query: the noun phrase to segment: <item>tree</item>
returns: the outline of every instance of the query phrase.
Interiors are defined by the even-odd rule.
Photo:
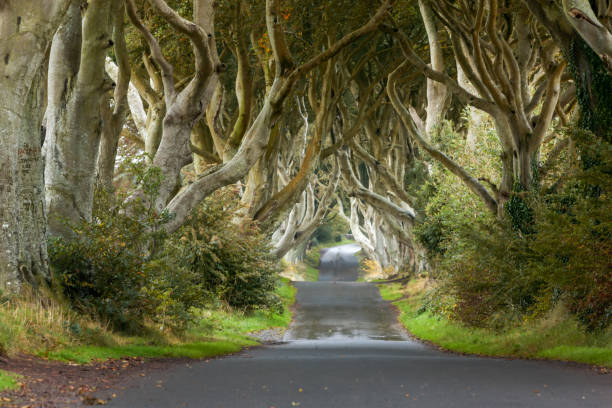
[[[0,65],[0,229],[0,288],[18,290],[24,281],[35,286],[48,278],[46,243],[46,219],[44,209],[43,163],[41,151],[44,134],[42,126],[45,84],[45,59],[55,32],[62,20],[70,3],[68,0],[2,0],[0,4],[0,54],[2,58]]]
[[[90,0],[81,20],[81,0],[72,0],[64,20],[54,37],[49,59],[48,82],[48,101],[45,119],[46,127],[45,144],[43,148],[45,155],[45,189],[47,209],[49,218],[49,234],[68,238],[71,230],[67,224],[91,219],[98,155],[102,130],[101,109],[101,97],[115,85],[104,77],[107,50],[113,46],[111,17],[114,9],[118,9],[122,19],[122,1]]]

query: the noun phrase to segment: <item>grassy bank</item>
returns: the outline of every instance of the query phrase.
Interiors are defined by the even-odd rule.
[[[417,338],[431,342],[446,350],[463,353],[488,356],[560,360],[584,363],[608,367],[612,367],[612,328],[600,333],[587,333],[576,320],[560,307],[544,317],[523,323],[519,326],[500,331],[467,327],[457,322],[422,311],[423,299],[425,291],[425,279],[409,281],[406,285],[396,284],[385,284],[379,285],[382,297],[393,302],[399,309],[401,323]]]
[[[291,313],[289,309],[295,298],[295,290],[287,280],[283,280],[277,290],[284,306],[284,312],[259,311],[249,314],[221,307],[200,312],[198,322],[187,332],[179,336],[175,336],[157,328],[151,328],[148,333],[137,336],[129,336],[113,333],[95,322],[79,318],[69,311],[59,306],[44,307],[36,303],[5,304],[0,306],[0,343],[8,354],[24,353],[32,354],[51,359],[81,363],[112,358],[139,357],[173,357],[204,358],[236,352],[245,347],[259,344],[248,334],[254,332],[270,328],[287,328],[291,320]],[[0,374],[0,390],[11,382]]]

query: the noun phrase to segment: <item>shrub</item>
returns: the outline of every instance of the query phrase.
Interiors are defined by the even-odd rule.
[[[165,216],[156,214],[152,207],[159,183],[159,173],[154,169],[145,170],[143,165],[133,168],[137,185],[141,186],[145,197],[128,199],[128,195],[98,190],[95,195],[92,222],[84,221],[72,227],[75,236],[69,240],[54,238],[49,241],[49,256],[55,284],[64,297],[79,311],[108,321],[114,329],[131,331],[141,329],[144,319],[180,330],[193,318],[189,309],[203,304],[205,298],[197,277],[189,271],[178,268],[163,249],[167,236],[159,227],[165,220]]]
[[[227,188],[218,191],[206,200],[203,204],[190,218],[177,237],[169,243],[169,248],[174,254],[180,266],[198,276],[198,280],[206,292],[233,307],[247,311],[272,308],[278,310],[282,308],[280,300],[274,292],[281,269],[275,259],[271,256],[266,237],[262,235],[254,224],[245,223],[237,225],[235,218],[240,206],[239,197],[233,189]]]
[[[568,160],[552,180],[542,180],[541,189],[519,192],[507,205],[507,214],[502,221],[476,216],[473,223],[465,223],[461,210],[455,213],[455,218],[443,216],[457,210],[454,199],[436,196],[431,201],[436,204],[433,222],[440,222],[444,227],[442,241],[433,234],[437,242],[442,242],[445,251],[441,266],[441,284],[443,294],[454,300],[453,317],[471,325],[499,327],[516,320],[543,315],[561,302],[590,330],[602,329],[612,324],[612,229],[612,206],[608,197],[612,172],[610,145],[583,134],[574,134],[579,153],[576,160]],[[443,184],[439,191],[444,192],[446,188]]]

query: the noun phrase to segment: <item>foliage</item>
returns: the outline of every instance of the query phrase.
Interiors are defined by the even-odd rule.
[[[333,242],[339,242],[343,240],[345,234],[350,230],[348,223],[342,218],[338,216],[335,212],[331,212],[315,231],[312,236],[313,241],[316,245],[321,244],[325,244]]]
[[[112,343],[102,344],[98,342],[86,341],[83,345],[62,348],[45,353],[46,357],[51,359],[86,364],[94,360],[105,360],[111,358],[117,359],[129,357],[179,357],[199,359],[237,352],[242,348],[259,344],[250,336],[253,332],[273,328],[287,328],[291,320],[291,313],[288,307],[295,302],[295,288],[286,281],[282,281],[275,290],[283,303],[284,309],[282,313],[277,313],[273,311],[259,310],[252,313],[246,313],[226,308],[206,308],[198,311],[196,323],[178,338],[171,337],[166,334],[158,339],[133,337],[119,339]]]
[[[159,226],[165,220],[165,216],[156,214],[152,207],[161,176],[156,169],[145,169],[144,164],[135,164],[132,170],[137,184],[145,196],[118,194],[101,190],[97,191],[91,222],[85,221],[73,226],[74,238],[70,240],[52,239],[49,244],[49,254],[55,283],[64,297],[72,303],[77,310],[107,321],[115,328],[121,330],[138,330],[146,319],[177,329],[183,328],[192,318],[190,308],[203,305],[205,298],[195,275],[174,265],[162,248],[167,236]]]
[[[380,285],[381,296],[385,299],[393,302],[399,310],[401,323],[417,338],[432,342],[446,350],[480,355],[548,359],[573,361],[612,367],[612,328],[602,331],[591,333],[585,332],[583,326],[561,305],[536,319],[521,322],[513,327],[500,331],[484,328],[469,327],[423,308],[423,303],[434,297],[428,295],[437,288],[427,289],[428,283],[423,279],[413,279],[405,285],[396,284]]]
[[[361,280],[366,281],[372,281],[380,279],[387,279],[393,275],[395,271],[392,265],[388,265],[387,267],[383,268],[377,261],[372,259],[365,258],[360,261],[360,269],[362,272]]]
[[[274,290],[280,271],[275,259],[271,256],[267,241],[255,225],[250,223],[236,224],[234,219],[240,208],[239,198],[234,190],[229,188],[220,190],[207,199],[203,204],[192,216],[181,230],[178,237],[169,243],[169,250],[175,255],[178,265],[196,275],[204,291],[233,307],[248,311],[263,308],[280,309],[281,304]]]
[[[506,205],[507,216],[500,221],[483,216],[471,216],[455,204],[461,198],[449,198],[447,193],[449,186],[442,183],[429,208],[435,223],[444,225],[441,235],[427,234],[433,227],[421,228],[421,242],[428,244],[427,237],[437,238],[436,246],[428,245],[430,251],[440,248],[440,288],[436,296],[448,299],[431,310],[447,315],[473,326],[500,327],[538,317],[563,304],[590,330],[605,329],[612,321],[612,244],[610,226],[612,222],[612,207],[608,196],[611,186],[610,145],[585,133],[574,132],[572,136],[579,153],[575,160],[568,160],[565,168],[556,171],[565,175],[561,179],[543,180],[541,190],[517,193]],[[453,308],[444,307],[451,303]]]
[[[583,129],[593,132],[604,139],[607,143],[612,143],[612,91],[612,78],[601,59],[581,37],[574,36],[571,41],[567,57],[569,64],[569,70],[576,83],[576,95],[580,108],[580,119],[578,125]]]

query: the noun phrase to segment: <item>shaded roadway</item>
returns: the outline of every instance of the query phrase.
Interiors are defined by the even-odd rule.
[[[216,408],[259,407],[263,408],[300,407],[306,408],[451,407],[588,407],[599,408],[612,407],[612,376],[599,374],[593,369],[563,363],[466,357],[440,352],[409,339],[397,323],[391,304],[382,300],[375,285],[355,282],[358,275],[357,261],[353,255],[359,248],[354,246],[340,246],[321,253],[320,282],[295,282],[298,289],[294,321],[285,336],[286,344],[250,349],[234,356],[193,363],[156,374],[152,377],[135,381],[108,406],[115,407],[205,407]]]

